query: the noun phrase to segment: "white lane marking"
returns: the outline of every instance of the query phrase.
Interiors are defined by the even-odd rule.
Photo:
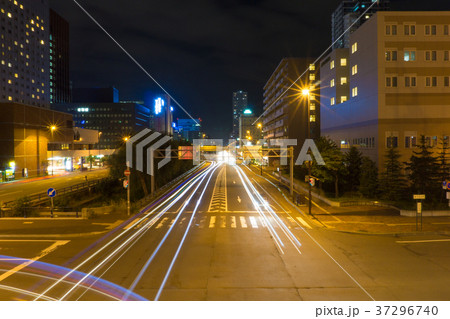
[[[252,216],[251,215],[250,220],[251,224],[253,228],[258,228],[257,221],[256,223],[256,218]]]
[[[168,226],[169,228],[172,227],[173,223],[174,225],[175,219],[172,219]]]
[[[132,227],[141,220],[138,218],[136,219],[126,226],[125,225],[124,229],[128,229]]]
[[[237,197],[237,201],[240,203],[241,203],[241,199],[238,195]]]
[[[304,220],[300,217],[296,217],[297,220],[305,227],[309,229],[312,229],[312,227]]]
[[[25,222],[22,223],[24,224],[32,224],[35,222],[29,221]]]
[[[231,228],[236,228],[236,218],[235,216],[231,216]]]
[[[206,220],[206,216],[203,216],[198,224],[199,229],[200,228],[204,228]]]
[[[420,243],[437,242],[450,242],[450,239],[436,239],[434,240],[424,240],[408,241],[397,241],[395,242],[401,244],[414,243]]]
[[[164,224],[164,223],[170,218],[166,217],[162,219],[160,223],[156,226],[156,230],[157,229],[161,228]]]
[[[143,226],[143,224],[150,218],[148,217],[145,218],[135,226],[135,229],[137,229]]]
[[[213,215],[210,219],[209,228],[213,228],[215,227],[216,217],[214,216]]]
[[[247,228],[247,224],[245,218],[246,217],[241,216],[240,219],[241,227],[243,228]]]
[[[17,272],[31,264],[35,261],[36,261],[42,258],[48,254],[52,252],[60,246],[64,245],[71,241],[67,240],[60,240],[62,241],[57,241],[52,244],[52,245],[41,251],[39,255],[15,267],[4,273],[0,276],[0,282]]]
[[[186,219],[186,217],[183,217],[180,223],[180,224],[184,224],[183,223]]]
[[[221,223],[220,227],[223,228],[227,227],[226,226],[226,216],[221,216]]]
[[[117,220],[116,222],[108,225],[105,229],[110,230],[115,228],[120,225],[123,221],[124,220]]]
[[[261,223],[264,228],[268,227],[267,226],[267,224],[264,218],[260,216],[259,218]]]

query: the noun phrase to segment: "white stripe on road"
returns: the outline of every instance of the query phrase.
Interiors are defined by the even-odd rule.
[[[256,223],[256,218],[252,216],[251,215],[250,220],[251,224],[253,228],[258,228],[257,221]]]
[[[236,228],[236,218],[237,217],[233,216],[231,218],[231,228]]]
[[[215,227],[216,217],[214,216],[213,215],[210,219],[209,228],[213,228]]]
[[[221,223],[220,227],[223,228],[227,227],[226,226],[226,216],[221,216]]]
[[[125,225],[124,229],[128,229],[132,227],[141,220],[138,218],[136,219],[132,222],[126,226]]]
[[[401,244],[414,243],[420,243],[437,242],[450,242],[450,239],[436,239],[434,240],[424,240],[408,241],[397,241],[395,242]]]
[[[300,217],[296,217],[296,218],[301,224],[307,228],[311,229],[313,228]]]
[[[247,228],[247,224],[245,218],[246,217],[241,216],[240,219],[241,227],[243,228]]]

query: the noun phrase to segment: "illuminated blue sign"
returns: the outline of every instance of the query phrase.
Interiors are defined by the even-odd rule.
[[[176,123],[174,121],[172,124],[173,128],[176,128]]]
[[[162,98],[159,98],[155,99],[155,114],[157,115],[161,113],[162,112],[162,108],[164,105],[164,100]]]
[[[170,107],[170,111],[173,112],[174,111],[173,107]]]
[[[249,109],[245,109],[243,113],[246,114],[252,114],[252,111]]]

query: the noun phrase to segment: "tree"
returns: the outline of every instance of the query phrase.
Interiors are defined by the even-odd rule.
[[[363,156],[361,162],[360,171],[359,190],[362,195],[368,197],[376,197],[378,193],[378,169],[375,162],[368,157]]]
[[[413,155],[411,156],[410,160],[406,165],[410,172],[409,177],[412,190],[416,193],[424,194],[428,197],[426,198],[435,199],[439,197],[441,184],[440,179],[440,169],[437,158],[433,156],[431,151],[429,150],[431,147],[427,145],[425,137],[422,135],[418,146],[419,150],[417,151],[413,151]]]
[[[403,164],[399,160],[400,156],[401,156],[397,148],[393,147],[389,147],[385,154],[385,158],[384,169],[381,175],[380,184],[380,188],[383,198],[389,200],[398,200],[402,198],[406,185],[404,177],[402,173]]]
[[[336,143],[327,137],[321,137],[316,140],[316,145],[326,165],[321,166],[317,165],[314,161],[313,170],[313,175],[318,177],[323,183],[334,183],[334,189],[336,199],[339,195],[339,183],[342,177],[346,172],[346,168],[344,164],[344,155],[337,146]]]
[[[362,155],[360,151],[353,145],[345,155],[344,159],[347,170],[347,174],[346,179],[349,190],[353,192],[358,190],[360,183],[361,168],[362,160]]]
[[[449,140],[448,136],[443,136],[440,140],[440,150],[438,158],[439,170],[439,175],[441,179],[442,183],[444,181],[449,181],[450,179],[450,164],[449,159],[448,159],[450,146],[449,145]],[[441,203],[445,198],[445,196],[446,190],[442,190]]]

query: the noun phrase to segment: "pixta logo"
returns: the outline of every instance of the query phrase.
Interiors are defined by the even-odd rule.
[[[154,151],[171,141],[173,139],[158,132],[155,132],[149,129],[145,129],[130,138],[126,143],[126,157],[127,165],[131,168],[135,168],[136,170],[153,176],[155,174],[154,169],[154,160],[155,158]],[[158,170],[170,162],[171,147],[170,145],[165,148],[165,156],[162,160],[158,162]],[[146,170],[144,171],[144,166],[146,166]]]

